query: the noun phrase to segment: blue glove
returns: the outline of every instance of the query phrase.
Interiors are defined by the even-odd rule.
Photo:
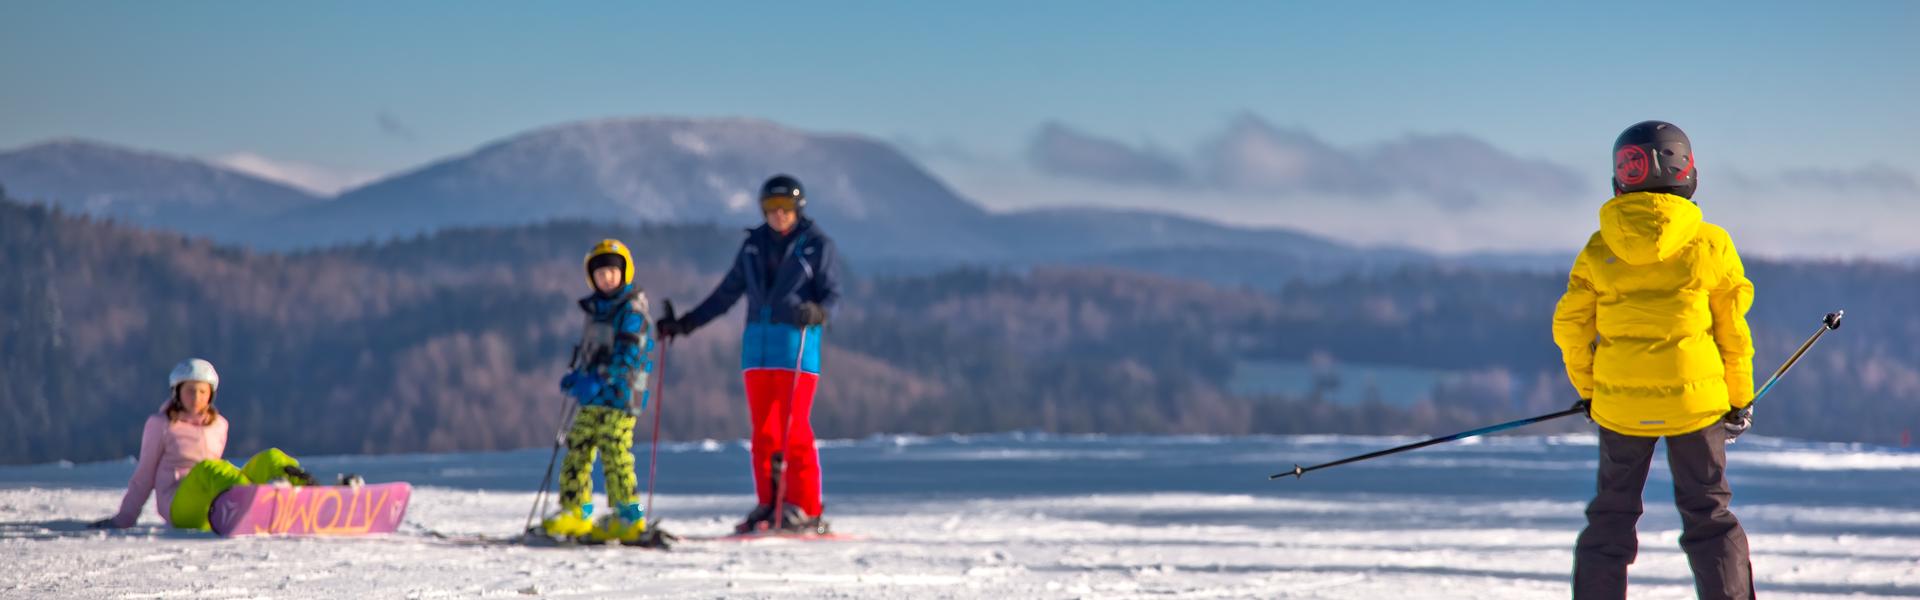
[[[570,393],[571,388],[581,380],[585,376],[577,370],[568,372],[560,381],[560,390],[564,393]]]
[[[597,375],[589,374],[581,374],[566,391],[582,405],[590,405],[600,393],[604,384]]]

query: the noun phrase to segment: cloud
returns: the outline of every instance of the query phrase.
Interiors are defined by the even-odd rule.
[[[1136,149],[1120,142],[1085,134],[1057,122],[1043,124],[1028,144],[1027,154],[1030,165],[1042,172],[1058,176],[1130,184],[1140,183],[1166,186],[1185,183],[1189,178],[1185,168],[1175,160],[1151,149]]]
[[[1851,169],[1821,168],[1801,168],[1784,171],[1779,174],[1778,180],[1785,185],[1803,188],[1829,189],[1852,192],[1875,192],[1914,195],[1920,192],[1920,182],[1912,173],[1884,164],[1875,164]]]
[[[1006,162],[979,164],[929,158],[927,165],[955,190],[997,212],[1082,206],[1162,211],[1236,226],[1292,228],[1355,244],[1409,247],[1444,253],[1489,252],[1551,253],[1571,258],[1598,227],[1597,211],[1610,195],[1601,174],[1582,186],[1579,195],[1558,201],[1506,201],[1453,208],[1427,198],[1399,193],[1374,198],[1328,193],[1285,195],[1259,190],[1232,189],[1197,182],[1184,187],[1122,186],[1086,179],[1053,176]],[[1743,253],[1757,257],[1870,257],[1909,260],[1920,256],[1920,236],[1911,235],[1914,202],[1893,199],[1845,203],[1845,218],[1809,219],[1809,210],[1832,205],[1829,197],[1810,198],[1806,191],[1774,186],[1742,192],[1732,182],[1734,171],[1724,167],[1708,172],[1701,204],[1708,220],[1731,231]]]
[[[986,153],[980,152],[952,138],[941,138],[930,140],[902,134],[891,137],[891,143],[910,155],[924,160],[960,163],[977,165],[992,162],[996,159]]]
[[[381,132],[404,141],[412,141],[416,138],[413,129],[387,111],[380,111],[376,116],[376,123]]]
[[[1202,146],[1199,155],[1208,183],[1223,189],[1288,193],[1305,192],[1351,194],[1370,196],[1381,195],[1392,189],[1387,177],[1368,171],[1364,160],[1336,148],[1303,130],[1278,128],[1251,114],[1243,114],[1232,121],[1225,131]]]
[[[275,160],[251,152],[241,152],[213,158],[213,163],[258,177],[289,185],[322,195],[331,196],[345,190],[371,181],[380,177],[381,173],[339,169],[306,163]]]
[[[1250,113],[1235,119],[1223,133],[1202,147],[1200,154],[1211,184],[1232,190],[1332,194],[1371,198],[1405,194],[1426,198],[1448,209],[1465,209],[1502,196],[1552,201],[1578,197],[1585,188],[1582,177],[1567,167],[1542,160],[1524,159],[1501,150],[1480,139],[1461,134],[1437,135],[1413,135],[1359,150],[1336,148],[1304,130],[1278,128]]]
[[[1844,194],[1850,198],[1910,208],[1920,200],[1920,178],[1912,172],[1881,163],[1857,167],[1802,167],[1766,172],[1734,168],[1702,170],[1702,194],[1712,199],[1717,190],[1731,191],[1741,198],[1800,198]]]
[[[1594,190],[1587,187],[1584,178],[1568,167],[1543,160],[1521,158],[1503,151],[1480,139],[1460,134],[1445,135],[1414,135],[1378,146],[1368,153],[1366,160],[1370,170],[1386,178],[1394,187],[1428,195],[1448,207],[1461,208],[1475,204],[1484,197],[1516,192],[1534,199],[1553,201],[1584,197]]]
[[[1238,115],[1218,134],[1204,141],[1188,156],[1177,156],[1150,148],[1139,148],[1052,122],[1041,125],[1027,147],[1027,163],[1038,172],[1053,177],[1119,184],[1149,184],[1195,192],[1217,191],[1263,198],[1316,196],[1376,202],[1390,198],[1411,197],[1451,211],[1496,204],[1495,200],[1556,204],[1605,192],[1571,169],[1551,162],[1519,157],[1478,138],[1462,134],[1414,135],[1359,148],[1340,148],[1303,129],[1278,127],[1251,113]]]
[[[1012,153],[928,153],[925,163],[961,193],[996,211],[1082,206],[1163,211],[1234,225],[1294,228],[1358,244],[1404,246],[1442,252],[1553,252],[1572,256],[1597,228],[1596,210],[1611,196],[1604,167],[1581,170],[1511,152],[1470,134],[1404,134],[1366,144],[1334,145],[1309,129],[1278,126],[1246,113],[1183,153],[1153,152],[1052,123],[1035,130],[1027,157]],[[1838,167],[1815,164],[1793,169],[1764,171],[1710,165],[1703,172],[1701,205],[1709,220],[1732,231],[1742,250],[1757,256],[1871,257],[1907,259],[1920,254],[1920,237],[1911,235],[1912,210],[1920,204],[1920,171],[1881,164]],[[1154,185],[1120,184],[1104,174],[1140,155],[1183,167],[1185,179],[1159,178]],[[1826,206],[1845,198],[1848,219],[1806,219],[1810,205]],[[1087,151],[1037,152],[1047,139],[1084,143]],[[1081,156],[1075,167],[1038,168],[1040,157]]]

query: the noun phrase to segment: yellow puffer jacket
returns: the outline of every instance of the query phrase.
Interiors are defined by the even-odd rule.
[[[1733,407],[1744,407],[1753,400],[1752,339],[1745,317],[1753,298],[1753,288],[1727,231],[1704,221],[1699,207],[1687,199],[1666,193],[1636,192],[1615,197],[1600,208],[1600,231],[1593,235],[1574,263],[1565,293],[1556,308],[1553,331],[1570,379],[1582,398],[1592,399],[1592,417],[1603,427],[1622,434],[1651,437],[1686,434],[1712,425]]]

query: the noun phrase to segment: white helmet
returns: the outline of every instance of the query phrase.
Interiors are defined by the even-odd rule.
[[[177,365],[169,375],[169,390],[176,388],[182,383],[192,381],[208,383],[216,392],[219,385],[219,376],[213,365],[208,361],[197,358],[191,358]]]

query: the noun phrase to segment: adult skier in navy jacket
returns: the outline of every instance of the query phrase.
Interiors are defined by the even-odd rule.
[[[785,530],[824,532],[821,478],[810,415],[821,372],[822,331],[840,294],[836,272],[835,242],[803,214],[807,198],[798,179],[778,174],[761,186],[760,203],[766,223],[750,230],[729,272],[706,300],[682,317],[658,321],[656,330],[664,340],[687,334],[727,312],[743,294],[748,307],[741,362],[753,427],[751,444],[758,505],[736,529],[749,532],[778,526]]]

